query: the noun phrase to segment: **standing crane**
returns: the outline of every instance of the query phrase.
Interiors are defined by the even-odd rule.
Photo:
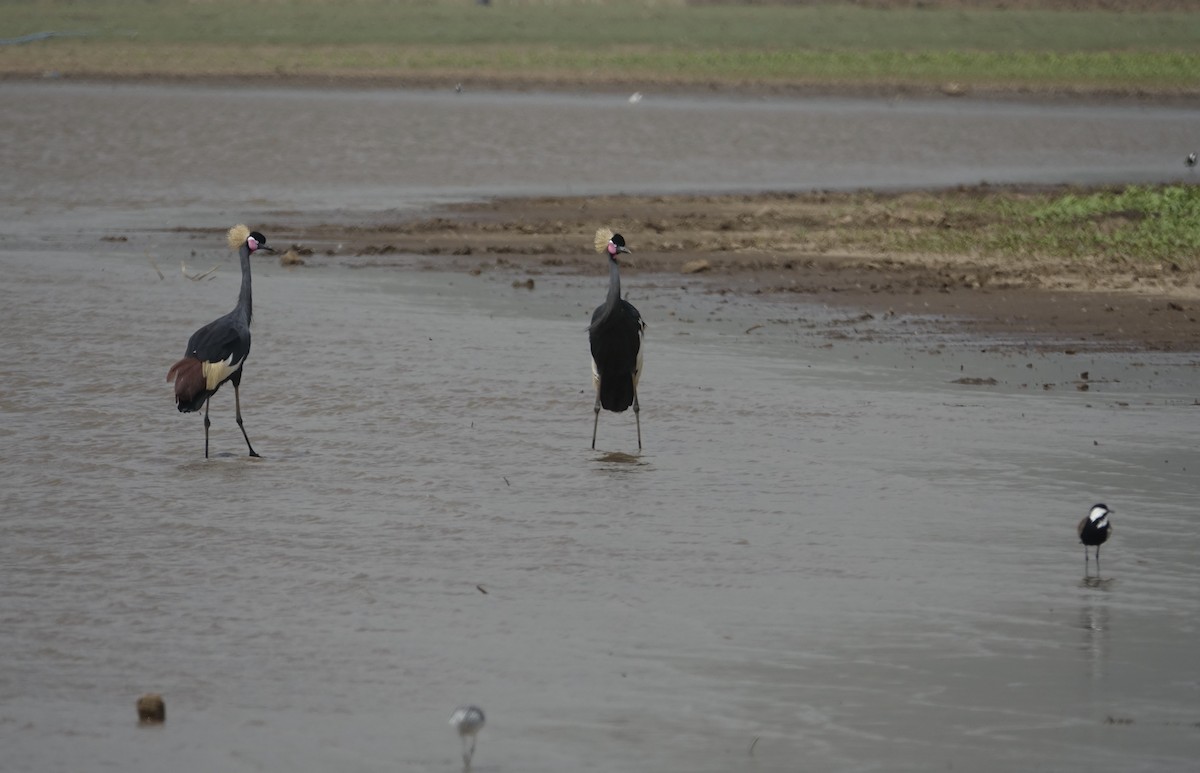
[[[166,381],[175,383],[175,398],[179,412],[191,413],[204,407],[205,458],[209,457],[209,429],[208,402],[224,382],[231,381],[235,392],[235,409],[236,421],[246,441],[250,457],[258,457],[246,434],[240,409],[239,385],[242,377],[243,365],[251,346],[250,324],[252,317],[251,275],[250,256],[258,250],[275,251],[266,244],[266,239],[259,231],[252,232],[244,225],[236,225],[227,232],[229,247],[239,251],[242,279],[237,304],[234,310],[197,330],[189,339],[184,357],[169,368]]]
[[[594,450],[600,408],[619,413],[632,406],[637,424],[638,448],[642,448],[637,387],[642,367],[642,343],[645,325],[638,310],[620,295],[619,265],[617,256],[621,253],[631,254],[627,248],[623,237],[604,227],[595,232],[595,246],[598,252],[607,253],[610,279],[607,299],[594,311],[588,331],[592,362],[593,382],[597,393],[594,409],[595,413],[592,444]]]
[[[1088,558],[1088,546],[1094,546],[1097,565],[1097,572],[1099,577],[1100,566],[1099,557],[1100,546],[1108,540],[1112,533],[1113,529],[1108,517],[1114,512],[1103,504],[1095,504],[1090,510],[1088,515],[1079,522],[1077,529],[1081,542],[1085,548],[1085,572],[1087,572]]]

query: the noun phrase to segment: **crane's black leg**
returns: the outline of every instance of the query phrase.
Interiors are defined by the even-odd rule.
[[[637,429],[638,447],[640,451],[642,448],[642,442],[640,428],[640,408],[635,387],[634,395],[633,408]]]
[[[209,458],[209,428],[211,423],[208,415],[209,403],[209,398],[206,398],[205,403],[204,423],[205,437],[205,459]]]
[[[598,418],[601,408],[601,404],[598,390],[594,410],[594,420],[592,444],[593,451],[595,449],[595,445],[598,425]]]
[[[234,384],[235,396],[235,411],[236,421],[243,434],[249,450],[249,456],[254,457],[259,457],[260,455],[254,451],[244,427],[242,416],[240,410],[240,395],[238,385]]]

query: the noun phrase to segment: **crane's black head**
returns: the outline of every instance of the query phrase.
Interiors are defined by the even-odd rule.
[[[247,236],[247,243],[251,253],[261,249],[270,252],[274,252],[273,248],[267,245],[266,238],[261,232],[253,231]]]
[[[615,234],[611,237],[608,249],[610,256],[614,257],[619,253],[631,254],[630,251],[626,248],[624,238],[619,234]]]

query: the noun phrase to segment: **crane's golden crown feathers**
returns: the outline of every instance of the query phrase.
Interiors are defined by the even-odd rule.
[[[596,231],[594,239],[594,245],[597,252],[604,252],[614,233],[610,228],[602,227]]]
[[[237,251],[250,235],[250,230],[245,224],[238,224],[229,229],[227,236],[227,241],[230,249]]]

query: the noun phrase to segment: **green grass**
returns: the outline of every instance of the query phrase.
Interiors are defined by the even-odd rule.
[[[1094,258],[1125,262],[1166,262],[1189,268],[1200,266],[1200,186],[1169,185],[1165,186],[1137,186],[1097,192],[977,196],[964,194],[937,198],[920,196],[883,204],[883,219],[893,221],[879,228],[878,236],[887,248],[901,252],[1068,258]]]
[[[51,70],[121,73],[123,60],[168,46],[180,57],[160,56],[158,71],[178,75],[191,50],[235,63],[247,74],[300,70],[350,75],[432,71],[509,75],[561,73],[599,78],[667,78],[678,81],[850,82],[1030,86],[1079,85],[1088,88],[1196,89],[1200,68],[1200,13],[1143,13],[928,10],[875,10],[843,5],[719,5],[688,7],[678,0],[543,1],[498,0],[494,7],[480,7],[471,0],[404,2],[393,0],[86,0],[10,0],[5,3],[0,38],[48,30],[86,35],[0,49],[0,72]]]
[[[1055,249],[1068,254],[1082,253],[1113,257],[1131,255],[1163,260],[1186,259],[1193,262],[1200,258],[1200,186],[1143,187],[1134,186],[1118,192],[1100,192],[1081,195],[1067,195],[1047,202],[1030,213],[1037,230]]]
[[[187,2],[183,0],[9,0],[5,5],[3,29],[6,36],[51,29],[89,32],[104,37],[133,37],[150,42],[268,42],[278,44],[457,44],[490,43],[602,47],[613,44],[667,45],[685,48],[731,48],[932,51],[973,50],[1000,52],[1033,51],[1196,50],[1200,39],[1200,14],[1174,13],[1126,14],[1095,12],[874,10],[851,6],[723,5],[688,7],[675,3],[633,2],[576,2],[516,3],[499,0],[494,7],[478,7],[470,0],[418,2],[387,0],[258,0]]]

